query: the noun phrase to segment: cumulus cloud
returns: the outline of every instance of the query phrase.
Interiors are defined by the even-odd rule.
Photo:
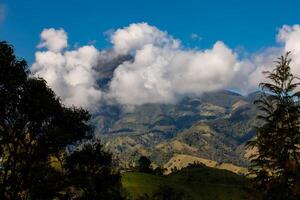
[[[233,87],[238,89],[241,92],[245,94],[252,92],[258,89],[258,84],[263,81],[267,81],[265,79],[265,75],[262,73],[265,71],[272,71],[274,68],[274,60],[275,60],[283,53],[284,53],[282,48],[275,47],[271,47],[269,48],[263,50],[263,51],[256,53],[252,54],[250,58],[246,59],[240,61],[241,66],[240,71],[236,76],[232,82]]]
[[[126,54],[133,53],[137,50],[141,49],[147,45],[153,45],[159,47],[178,48],[180,44],[179,40],[174,39],[166,32],[161,31],[155,27],[151,26],[146,23],[136,23],[124,28],[116,30],[111,36],[111,42],[115,51],[119,54]]]
[[[121,64],[115,71],[110,87],[112,95],[120,102],[124,104],[164,103],[174,102],[181,96],[192,94],[200,95],[204,92],[212,91],[224,88],[229,85],[232,78],[239,69],[239,65],[236,61],[236,55],[221,41],[216,42],[212,48],[203,51],[185,50],[180,46],[180,41],[175,39],[166,33],[157,29],[157,28],[144,23],[139,24],[133,24],[126,28],[117,30],[111,37],[114,49],[119,53],[132,53],[134,56],[134,61]]]
[[[63,48],[67,46],[67,38],[64,30],[45,29],[41,34],[42,44],[45,42],[46,51],[38,51],[35,55],[36,59],[31,69],[33,74],[36,76],[43,77],[56,93],[62,100],[64,104],[79,106],[92,110],[96,109],[101,97],[101,91],[97,84],[97,79],[94,67],[96,66],[100,52],[93,46],[84,46],[74,50],[67,51],[63,51]],[[54,44],[56,40],[59,44]]]
[[[241,61],[242,65],[242,70],[247,71],[238,73],[236,78],[243,77],[243,83],[240,79],[235,79],[235,83],[241,86],[237,87],[240,91],[244,91],[246,93],[253,90],[257,89],[257,86],[260,82],[265,81],[265,75],[261,72],[268,71],[272,71],[274,68],[274,62],[279,56],[284,54],[287,52],[291,52],[292,61],[290,66],[293,74],[300,77],[300,26],[298,25],[288,26],[290,25],[283,25],[279,30],[277,36],[277,41],[280,46],[276,47],[271,47],[267,48],[261,52],[255,53],[249,59],[245,59]]]
[[[32,71],[38,76],[45,78],[48,83],[61,98],[65,104],[70,105],[82,106],[91,110],[95,109],[102,99],[112,99],[122,104],[129,105],[140,105],[146,103],[170,103],[175,102],[181,97],[188,95],[200,95],[207,92],[225,89],[235,89],[246,93],[257,89],[258,83],[265,79],[261,71],[272,70],[274,60],[281,54],[287,51],[292,51],[292,69],[299,77],[300,73],[300,26],[283,26],[276,37],[280,47],[270,47],[243,59],[239,58],[239,53],[231,49],[221,41],[217,41],[210,49],[194,50],[185,49],[181,42],[167,33],[145,23],[136,23],[109,33],[112,46],[110,50],[100,51],[91,45],[79,47],[73,50],[64,50],[67,46],[67,35],[64,30],[46,29],[41,33],[41,43],[37,46],[45,47],[47,51],[37,51],[36,60],[32,67]],[[111,75],[109,71],[112,68],[103,65],[112,65],[109,61],[123,55],[130,55],[130,59],[117,60],[117,65],[112,67],[114,71],[106,90],[102,92],[99,86],[99,79],[103,76],[100,69]]]
[[[126,104],[137,104],[163,102],[164,103],[173,102],[182,96],[191,94],[196,95],[200,95],[204,92],[208,92],[223,89],[233,88],[245,94],[252,91],[257,90],[258,83],[266,79],[262,72],[272,70],[274,65],[274,60],[279,56],[290,50],[293,61],[291,65],[292,72],[300,77],[300,25],[289,26],[285,25],[280,29],[276,37],[280,47],[269,47],[261,51],[254,53],[247,58],[239,59],[238,52],[235,52],[229,48],[221,41],[216,42],[211,49],[199,50],[186,50],[180,46],[180,42],[165,32],[160,31],[155,27],[144,24],[135,24],[115,32],[112,36],[112,41],[124,41],[122,42],[113,42],[115,49],[128,49],[124,52],[130,52],[134,55],[134,61],[122,64],[116,70],[111,85],[111,92],[119,102]],[[144,35],[142,30],[146,30]],[[127,37],[127,41],[122,39]]]
[[[67,47],[67,38],[68,40],[67,34],[63,29],[59,29],[57,30],[53,28],[49,28],[51,29],[44,29],[40,35],[41,39],[41,41],[38,45],[37,47],[40,48],[45,48],[53,52],[59,52],[65,48]]]
[[[158,47],[152,44],[148,44],[141,49],[137,51],[133,62],[124,63],[116,69],[110,86],[111,92],[118,101],[124,104],[164,103],[175,102],[179,96],[191,94],[199,95],[205,92],[221,89],[229,85],[230,81],[237,70],[238,66],[235,62],[236,57],[233,52],[229,49],[221,42],[217,42],[211,49],[200,52],[194,51],[185,51],[176,48],[162,47]]]
[[[289,50],[291,53],[292,60],[291,67],[292,72],[300,76],[300,25],[296,25],[292,26],[284,25],[279,31],[279,33],[277,37],[278,41],[284,44],[284,51],[288,52]]]

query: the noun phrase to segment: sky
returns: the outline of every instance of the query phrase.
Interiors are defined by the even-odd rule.
[[[5,12],[5,19],[0,19],[0,39],[8,41],[14,45],[19,56],[23,57],[31,63],[34,61],[34,56],[35,48],[39,40],[39,34],[45,28],[64,28],[69,34],[69,43],[75,45],[81,44],[94,43],[99,48],[105,48],[110,45],[105,36],[105,32],[122,27],[127,26],[132,23],[145,22],[167,32],[182,41],[186,47],[199,48],[206,48],[211,46],[218,40],[224,41],[230,48],[241,48],[245,49],[249,52],[257,51],[267,46],[275,44],[276,30],[284,24],[295,24],[300,22],[300,1],[296,0],[247,0],[171,0],[84,0],[47,0],[43,1],[37,0],[0,0],[0,13]]]
[[[17,55],[27,60],[33,76],[42,77],[61,99],[64,104],[84,107],[95,113],[101,103],[118,103],[129,107],[149,103],[175,103],[185,96],[199,96],[205,93],[225,89],[229,89],[245,94],[257,90],[258,83],[266,80],[261,71],[271,70],[277,57],[289,51],[292,59],[291,70],[296,75],[300,77],[300,1],[295,0],[275,1],[264,1],[260,0],[244,1],[232,0],[222,1],[212,0],[194,1],[190,0],[180,1],[145,0],[141,1],[106,1],[76,0],[70,1],[0,0],[0,39],[5,40],[14,45]],[[116,63],[123,55],[130,55],[133,59],[120,62],[116,68],[106,90],[98,84],[102,76],[98,71],[108,63]]]

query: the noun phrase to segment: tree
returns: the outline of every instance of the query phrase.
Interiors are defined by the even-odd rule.
[[[88,123],[90,115],[86,110],[73,107],[69,108],[62,105],[59,99],[55,94],[47,85],[43,79],[31,77],[25,60],[16,58],[13,48],[5,42],[0,42],[0,199],[11,199],[15,200],[22,199],[41,199],[45,200],[50,199],[64,199],[69,192],[65,191],[75,184],[80,187],[87,184],[83,189],[89,192],[84,193],[89,195],[96,192],[101,184],[101,191],[99,194],[107,194],[106,199],[113,199],[107,195],[115,196],[117,194],[111,192],[120,182],[120,176],[111,169],[111,156],[103,151],[100,144],[91,143],[83,145],[80,142],[92,139],[92,131],[91,127]],[[67,154],[66,148],[77,149],[69,154]],[[76,199],[96,199],[96,198],[84,196]],[[54,167],[55,163],[60,167]]]
[[[76,196],[76,199],[91,199],[89,200],[100,199],[121,200],[121,188],[120,175],[113,165],[112,159],[112,155],[104,151],[99,139],[94,139],[85,142],[82,144],[68,156],[66,157],[65,168],[69,183],[70,186],[68,188],[67,196],[73,198]]]
[[[299,103],[300,91],[295,91],[300,84],[299,78],[293,75],[290,68],[291,59],[289,57],[289,52],[285,56],[281,56],[276,62],[275,70],[264,72],[269,82],[264,82],[259,85],[262,90],[262,96],[255,103],[260,111],[257,117],[261,122],[262,125],[256,128],[257,131],[256,138],[248,143],[248,147],[256,148],[258,153],[251,157],[252,166],[251,171],[255,176],[254,180],[257,186],[266,193],[266,198],[271,199],[291,199],[300,197],[296,190],[299,190],[300,166],[300,153],[299,149],[300,141],[300,110]]]
[[[162,168],[158,166],[159,167],[156,167],[153,171],[154,174],[159,176],[163,176],[166,170],[165,168]]]
[[[150,159],[145,156],[141,156],[138,161],[138,168],[140,172],[149,173],[151,173],[152,172],[151,163]]]
[[[32,198],[30,192],[36,185],[41,183],[46,172],[37,179],[37,169],[51,169],[47,166],[50,156],[59,156],[66,146],[90,135],[90,127],[86,124],[90,117],[86,110],[74,108],[67,108],[62,105],[52,90],[48,87],[43,79],[29,77],[28,66],[24,60],[16,58],[12,47],[5,42],[0,42],[0,143],[0,172],[1,176],[0,183],[0,199],[25,199]],[[48,190],[50,188],[43,188]]]

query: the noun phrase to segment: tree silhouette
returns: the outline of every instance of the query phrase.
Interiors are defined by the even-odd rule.
[[[112,192],[120,182],[120,178],[117,173],[113,172],[111,168],[112,157],[103,151],[100,144],[94,143],[82,145],[80,141],[92,139],[92,130],[88,122],[90,118],[90,114],[83,109],[74,107],[68,108],[63,105],[43,79],[30,77],[27,63],[22,59],[16,58],[13,48],[5,42],[0,42],[0,199],[11,199],[15,200],[22,199],[65,199],[70,192],[65,190],[72,189],[72,185],[81,186],[88,184],[82,189],[89,191],[84,193],[93,196],[81,196],[72,199],[96,199],[94,193],[99,189],[99,195],[106,195],[106,199],[114,199],[110,197],[121,195],[117,192]],[[67,154],[66,147],[77,150]]]
[[[300,92],[295,91],[300,84],[299,78],[294,76],[291,72],[290,66],[291,60],[288,52],[285,56],[281,56],[276,62],[276,66],[274,70],[265,72],[268,82],[264,82],[259,85],[263,92],[262,96],[255,103],[260,111],[257,117],[263,124],[257,128],[257,133],[256,138],[248,143],[248,147],[255,147],[258,153],[251,157],[252,164],[251,173],[255,175],[254,181],[259,188],[264,191],[267,199],[291,199],[300,197],[298,192],[299,188],[299,166],[300,156],[299,152],[300,136],[300,113],[299,100]]]
[[[148,173],[152,173],[151,163],[150,159],[145,156],[141,156],[138,161],[138,168],[140,172]]]
[[[65,168],[69,183],[70,184],[69,189],[67,196],[72,197],[77,196],[77,199],[100,199],[121,200],[121,190],[120,175],[113,165],[112,159],[112,155],[104,151],[99,139],[93,139],[86,142],[82,144],[73,152],[68,156],[66,158]]]

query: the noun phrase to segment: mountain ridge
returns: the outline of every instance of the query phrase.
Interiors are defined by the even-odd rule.
[[[139,156],[144,155],[149,157],[156,164],[162,166],[166,163],[176,154],[183,154],[211,160],[221,163],[230,163],[239,166],[248,166],[249,162],[244,156],[245,153],[244,144],[255,135],[254,126],[257,122],[255,118],[257,111],[253,102],[260,94],[260,92],[254,92],[246,96],[230,91],[224,90],[211,93],[207,93],[197,97],[186,97],[175,104],[146,104],[138,106],[130,110],[123,109],[121,105],[111,105],[101,114],[95,117],[98,128],[98,133],[106,144],[106,148],[117,156],[123,166],[127,166],[134,165]]]

